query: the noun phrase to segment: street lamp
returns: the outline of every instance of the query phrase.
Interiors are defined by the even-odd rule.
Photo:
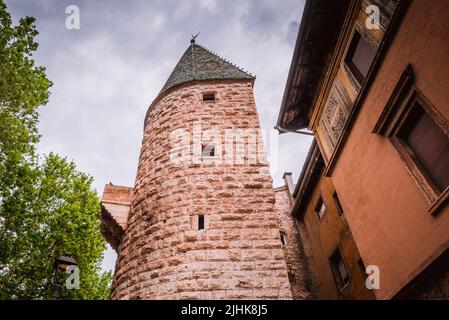
[[[53,298],[56,300],[60,298],[62,288],[62,284],[59,282],[62,280],[60,276],[61,273],[65,273],[67,269],[71,266],[77,266],[76,262],[69,253],[65,253],[60,257],[55,259],[53,266],[55,273],[54,277]]]

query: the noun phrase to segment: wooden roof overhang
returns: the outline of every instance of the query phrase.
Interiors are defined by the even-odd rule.
[[[285,132],[307,128],[309,123],[309,113],[315,97],[319,91],[326,69],[331,57],[347,11],[350,1],[307,0],[305,5],[301,22],[292,59],[284,92],[276,127],[281,132]]]

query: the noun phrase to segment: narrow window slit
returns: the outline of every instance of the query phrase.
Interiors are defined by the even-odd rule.
[[[202,148],[202,156],[205,157],[214,157],[215,155],[215,146],[213,145],[203,145]]]
[[[213,93],[204,93],[203,96],[203,101],[215,101],[215,94]]]
[[[281,231],[280,234],[280,239],[282,246],[285,246],[286,244],[286,235],[285,233]]]
[[[198,230],[200,230],[204,229],[204,215],[198,215]]]

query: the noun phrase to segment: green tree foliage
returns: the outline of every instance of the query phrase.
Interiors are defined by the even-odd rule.
[[[37,31],[32,16],[21,19],[18,25],[14,26],[3,0],[0,0],[0,299],[46,299],[51,298],[53,282],[53,262],[55,258],[69,251],[78,264],[80,271],[80,290],[63,290],[61,298],[80,299],[104,299],[108,297],[111,277],[110,273],[100,273],[100,265],[105,247],[104,241],[100,233],[100,203],[96,192],[92,190],[92,178],[85,174],[77,171],[74,163],[54,154],[42,158],[36,155],[35,146],[39,139],[37,127],[39,113],[38,106],[47,104],[52,83],[47,78],[44,67],[35,66],[32,56],[38,45],[34,41]]]

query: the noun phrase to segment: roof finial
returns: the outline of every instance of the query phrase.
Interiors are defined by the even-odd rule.
[[[199,31],[194,37],[192,34],[192,39],[190,41],[191,44],[194,44],[195,42],[195,40],[199,34]]]

